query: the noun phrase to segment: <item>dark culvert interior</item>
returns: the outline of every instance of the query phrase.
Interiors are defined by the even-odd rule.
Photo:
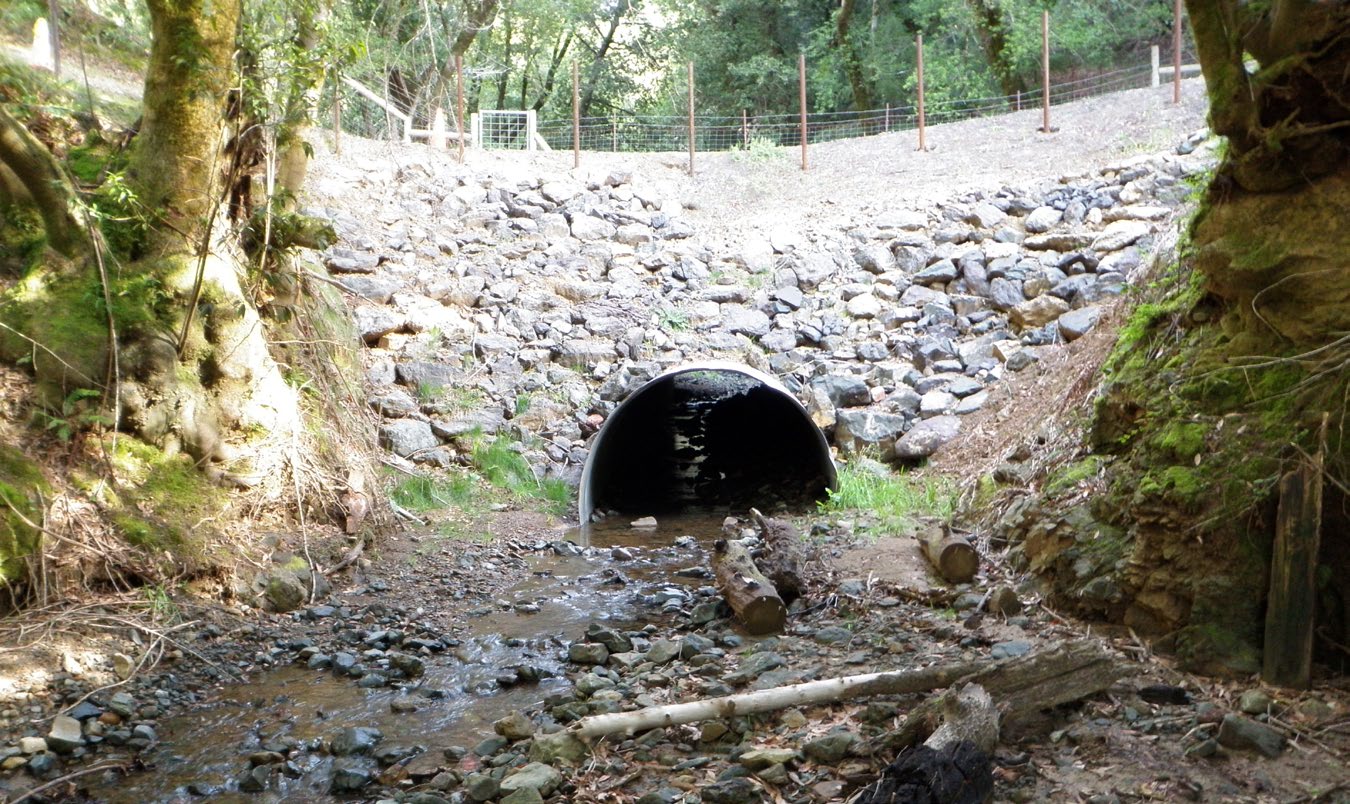
[[[583,522],[614,514],[628,516],[660,515],[681,512],[743,512],[748,508],[801,510],[825,498],[836,477],[826,440],[797,400],[772,379],[749,368],[690,368],[665,373],[634,392],[612,413],[592,443],[580,490],[579,513]]]

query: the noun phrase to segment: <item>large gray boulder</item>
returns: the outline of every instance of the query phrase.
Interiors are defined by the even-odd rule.
[[[894,454],[897,459],[904,462],[916,462],[932,455],[941,447],[955,438],[960,433],[961,419],[957,416],[937,416],[921,421],[909,430],[895,445]]]
[[[853,454],[862,454],[875,450],[883,454],[892,450],[896,441],[909,421],[905,416],[872,408],[838,410],[834,440],[841,450]]]
[[[421,451],[433,449],[439,446],[440,442],[433,433],[429,422],[410,419],[399,419],[383,423],[379,429],[380,445],[402,457],[409,457]]]

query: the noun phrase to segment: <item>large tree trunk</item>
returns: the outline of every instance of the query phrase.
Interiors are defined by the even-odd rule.
[[[614,41],[624,15],[628,9],[628,4],[620,3],[615,6],[610,19],[608,29],[594,53],[581,94],[579,106],[580,116],[586,117],[592,104],[596,87],[608,52]]]
[[[872,108],[871,91],[863,72],[863,61],[853,41],[850,30],[853,16],[856,6],[856,0],[842,0],[835,22],[835,30],[832,44],[840,51],[844,60],[845,71],[853,96],[855,110],[864,111]]]
[[[1325,414],[1342,419],[1350,389],[1350,200],[1350,4],[1281,0],[1263,5],[1230,0],[1187,0],[1215,130],[1228,144],[1191,224],[1189,249],[1161,266],[1103,371],[1107,379],[1093,409],[1091,444],[1103,469],[1100,498],[1090,501],[1050,497],[1022,510],[1033,514],[1001,536],[1022,541],[1051,522],[1073,522],[1074,531],[1095,534],[1091,543],[1036,548],[1036,563],[1054,576],[1058,603],[1120,620],[1142,635],[1162,637],[1158,647],[1176,652],[1185,667],[1203,672],[1259,672],[1279,478],[1318,449],[1316,433]],[[1334,426],[1326,447],[1327,495],[1323,502],[1315,639],[1323,657],[1339,656],[1350,637],[1350,511],[1344,491],[1350,466],[1345,434]],[[1053,474],[1040,484],[1043,494],[1056,483]]]
[[[2,106],[0,106],[0,201],[8,203],[29,203],[35,206],[42,217],[49,245],[66,257],[88,256],[90,231],[88,218],[68,178],[46,148]]]
[[[200,249],[219,207],[225,166],[222,159],[225,108],[233,80],[233,55],[241,15],[241,0],[149,0],[152,44],[145,85],[142,124],[134,142],[128,174],[142,204],[162,217],[163,225],[153,227],[147,245],[150,253]]]

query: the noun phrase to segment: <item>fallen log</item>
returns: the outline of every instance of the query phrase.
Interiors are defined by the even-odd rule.
[[[935,526],[924,531],[918,536],[924,554],[942,577],[952,583],[964,583],[970,581],[978,571],[979,557],[977,552],[965,537],[950,534],[946,528]]]
[[[765,517],[758,509],[751,508],[750,513],[758,531],[760,540],[763,546],[760,554],[755,556],[756,565],[774,586],[786,605],[803,596],[808,586],[802,568],[806,562],[803,553],[804,542],[796,528],[790,523],[780,519]]]
[[[1108,689],[1127,669],[1093,642],[1081,641],[1067,644],[1058,643],[1047,650],[983,668],[965,679],[967,683],[981,685],[998,703],[1001,731],[1015,730],[1025,725],[1041,711],[1082,699]],[[893,752],[922,743],[944,720],[944,701],[940,698],[927,701],[912,709],[899,729],[887,736],[882,747]]]
[[[778,633],[786,625],[786,606],[773,585],[757,568],[744,541],[720,539],[714,545],[713,566],[717,587],[751,635]]]
[[[1015,712],[1057,705],[1105,689],[1119,675],[1113,659],[1094,643],[1080,642],[1067,644],[1056,643],[1046,650],[1010,660],[988,660],[834,678],[692,702],[663,705],[627,712],[603,714],[582,718],[569,728],[570,734],[587,739],[622,733],[635,733],[649,729],[879,695],[917,693],[947,687],[963,679],[981,685],[997,697],[1008,696]],[[1088,676],[1090,680],[1076,681],[1079,674]],[[1041,695],[1044,703],[1031,701]]]

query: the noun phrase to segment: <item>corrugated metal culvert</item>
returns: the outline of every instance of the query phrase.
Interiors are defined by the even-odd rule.
[[[635,391],[615,409],[593,439],[581,479],[578,508],[581,522],[590,522],[608,514],[639,516],[687,511],[744,512],[749,506],[801,508],[825,498],[837,479],[827,440],[798,400],[773,377],[743,365],[720,361],[707,361],[682,366],[663,373]]]

